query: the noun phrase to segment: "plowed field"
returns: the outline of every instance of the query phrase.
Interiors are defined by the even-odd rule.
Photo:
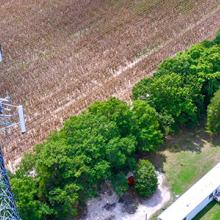
[[[25,136],[20,136],[17,132],[10,136],[10,140],[4,142],[4,150],[8,162],[19,158],[25,152],[31,149],[33,145],[42,141],[52,131],[61,127],[64,120],[74,114],[78,113],[92,102],[96,100],[104,99],[110,96],[116,96],[128,101],[132,86],[139,80],[154,71],[159,62],[165,58],[187,48],[194,43],[213,37],[220,26],[220,0],[61,0],[1,0],[0,7],[0,42],[4,49],[5,61],[0,66],[0,96],[10,94],[14,102],[25,104],[28,132]]]

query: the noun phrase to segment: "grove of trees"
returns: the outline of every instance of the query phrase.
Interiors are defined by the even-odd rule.
[[[77,116],[74,116],[65,122],[63,129],[52,134],[43,144],[37,145],[33,154],[26,155],[22,162],[20,167],[12,178],[12,186],[19,209],[23,219],[30,219],[30,211],[32,214],[31,219],[67,219],[77,215],[79,209],[84,205],[88,198],[96,196],[99,190],[100,184],[109,179],[118,194],[123,194],[128,188],[126,176],[129,170],[135,171],[137,162],[136,155],[137,152],[145,152],[156,151],[163,140],[163,136],[159,129],[159,124],[156,111],[146,103],[140,100],[134,102],[132,107],[114,97],[106,101],[98,102],[93,104],[84,112]],[[151,194],[158,184],[154,181],[154,189],[149,184]],[[152,173],[149,173],[149,178],[151,178]]]
[[[163,142],[165,135],[175,132],[183,126],[195,126],[206,112],[208,104],[208,130],[212,133],[219,133],[220,129],[219,123],[214,123],[220,120],[220,93],[217,92],[209,105],[211,99],[220,86],[220,34],[212,41],[205,41],[194,46],[190,49],[164,61],[152,77],[143,79],[134,87],[132,96],[133,101],[131,106],[115,98],[104,101],[96,102],[78,116],[74,116],[65,122],[64,127],[51,135],[41,144],[36,146],[34,152],[25,156],[20,167],[15,174],[11,175],[11,182],[19,210],[23,219],[41,220],[39,219],[54,220],[71,219],[78,214],[80,210],[88,199],[97,195],[99,190],[100,184],[109,179],[117,193],[122,194],[127,191],[128,187],[126,180],[127,171],[134,171],[136,175],[136,192],[141,196],[150,196],[157,189],[157,180],[154,167],[149,161],[143,160],[138,161],[137,156],[145,153],[157,151]]]
[[[133,99],[136,100],[140,99],[145,101],[156,110],[159,115],[161,128],[167,134],[177,131],[180,127],[196,125],[201,116],[206,112],[207,106],[210,102],[210,99],[220,86],[220,47],[219,38],[220,34],[212,41],[205,41],[199,44],[195,45],[187,51],[178,53],[177,55],[164,61],[155,73],[153,77],[143,79],[133,87]]]

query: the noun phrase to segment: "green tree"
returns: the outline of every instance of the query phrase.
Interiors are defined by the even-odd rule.
[[[21,215],[22,219],[26,220],[30,219],[35,220],[41,220],[46,218],[46,216],[51,215],[53,211],[46,203],[41,201],[39,197],[39,192],[37,180],[31,177],[27,176],[23,176],[22,178],[20,177],[12,177],[11,180],[11,185],[15,198],[17,207],[18,207],[20,215]]]
[[[207,131],[211,134],[215,135],[220,134],[220,90],[218,90],[215,94],[211,101],[211,102],[208,107],[207,116]]]
[[[156,151],[158,148],[160,144],[162,144],[163,140],[163,136],[160,130],[160,127],[158,119],[158,115],[155,109],[148,104],[147,102],[141,100],[137,100],[133,102],[132,113],[133,129],[134,135],[137,139],[138,143],[138,150],[142,152]]]
[[[214,93],[218,89],[220,85],[220,45],[218,43],[219,33],[215,40],[210,42],[206,41],[195,45],[187,51],[179,53],[174,57],[168,59],[163,62],[162,63],[159,68],[155,75],[161,75],[168,74],[173,72],[181,75],[186,77],[187,79],[190,75],[194,75],[202,84],[202,89],[201,94],[205,96],[205,105],[203,108],[204,110]]]
[[[110,98],[109,100],[105,101],[99,101],[94,103],[90,106],[89,107],[88,111],[93,114],[95,115],[102,116],[104,115],[106,117],[111,121],[115,122],[118,128],[120,133],[122,136],[126,136],[130,134],[132,124],[131,119],[131,112],[128,105],[124,102],[116,98]]]
[[[36,163],[34,168],[36,173],[36,178],[39,182],[38,187],[39,191],[38,196],[40,201],[44,201],[49,207],[52,211],[47,217],[47,219],[65,219],[69,216],[76,216],[79,202],[79,196],[81,188],[80,184],[75,181],[75,176],[78,170],[76,169],[72,155],[72,151],[71,146],[67,145],[63,139],[56,140],[58,134],[54,134],[43,144],[36,146],[37,156]],[[80,158],[81,164],[79,165],[81,169],[86,165],[82,162],[84,158]]]
[[[130,134],[127,136],[121,136],[120,131],[115,120],[110,120],[104,115],[94,114],[88,111],[76,116],[70,118],[65,124],[62,130],[51,135],[43,144],[36,146],[35,151],[35,161],[34,165],[28,159],[24,160],[23,165],[18,173],[23,173],[27,174],[26,169],[30,171],[34,166],[39,183],[39,200],[45,201],[53,212],[48,217],[48,219],[66,219],[77,214],[78,207],[84,203],[89,198],[96,195],[100,184],[104,181],[112,177],[122,170],[127,171],[133,163],[128,160],[134,158],[134,154],[136,150],[136,138]],[[30,160],[33,157],[29,156]]]
[[[143,197],[149,197],[156,191],[157,187],[157,182],[158,184],[156,172],[154,166],[147,160],[140,160],[137,167],[136,176],[136,181],[135,188],[138,194]]]
[[[166,133],[168,133],[173,130],[175,131],[179,126],[184,125],[188,125],[195,124],[198,119],[198,113],[197,102],[202,102],[201,88],[202,86],[200,82],[196,78],[192,76],[186,79],[182,76],[178,74],[174,73],[166,74],[160,76],[156,76],[152,78],[146,78],[136,85],[133,90],[133,97],[136,99],[142,99],[149,103],[160,115],[160,121]]]
[[[53,213],[53,219],[72,219],[73,216],[76,216],[77,212],[79,197],[78,193],[79,187],[75,184],[66,184],[64,188],[63,189],[58,187],[55,188],[49,192],[49,196],[48,197],[50,204],[53,208],[54,212]]]
[[[129,163],[130,157],[133,157],[136,150],[136,140],[133,136],[129,136],[125,138],[120,138],[118,137],[111,140],[109,142],[106,146],[105,153],[106,151],[106,156],[107,160],[111,163],[112,169],[113,167],[116,172],[118,170],[119,172],[122,168],[124,169],[129,168]]]
[[[117,125],[116,121],[110,119],[103,115],[93,114],[90,112],[73,118],[65,124],[64,130],[66,131],[67,136],[67,140],[70,145],[74,146],[75,155],[85,154],[91,158],[91,162],[90,163],[92,168],[96,163],[101,161],[106,160],[111,168],[116,169],[126,168],[127,164],[127,158],[135,154],[136,148],[136,138],[131,135],[125,137],[120,135],[120,129]]]

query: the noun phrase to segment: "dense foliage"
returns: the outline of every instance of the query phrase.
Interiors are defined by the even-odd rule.
[[[197,114],[199,110],[196,104],[200,99],[202,103],[202,98],[200,94],[201,86],[194,76],[189,79],[187,83],[183,76],[175,73],[169,73],[171,74],[166,74],[156,77],[151,78],[147,78],[141,81],[134,89],[134,96],[145,100],[160,114],[160,118],[164,129],[169,133],[169,129],[175,129],[179,125],[187,123],[193,123],[197,122],[198,118]]]
[[[157,188],[157,177],[154,166],[147,160],[140,160],[137,166],[136,177],[136,183],[135,188],[138,194],[143,197],[148,197],[152,195],[154,193]]]
[[[208,107],[207,116],[207,131],[213,135],[220,134],[220,90],[218,90],[215,94],[213,98],[212,97],[211,102]]]
[[[179,126],[196,124],[201,114],[205,112],[210,100],[214,93],[220,86],[220,53],[219,34],[214,41],[206,41],[196,45],[185,52],[178,53],[175,57],[170,58],[164,61],[160,66],[158,70],[153,77],[144,79],[138,83],[133,89],[133,100],[141,99],[147,102],[156,109],[160,116],[160,122],[166,134],[167,133],[177,130]]]
[[[139,151],[144,152],[155,151],[162,142],[163,138],[159,128],[158,118],[155,110],[146,103],[142,101],[134,102],[134,105],[130,106],[117,99],[113,98],[103,102],[97,102],[90,106],[88,110],[77,116],[70,118],[65,124],[62,130],[53,134],[42,144],[36,146],[34,154],[25,157],[20,168],[12,179],[12,184],[21,214],[24,220],[28,219],[27,214],[28,210],[32,209],[36,209],[36,213],[32,216],[32,220],[43,219],[66,219],[76,215],[79,208],[87,199],[96,195],[102,182],[108,180],[112,181],[112,184],[118,194],[123,194],[128,188],[126,175],[129,170],[134,170],[136,166],[136,158],[135,154]],[[32,185],[31,194],[27,195],[30,183]],[[25,185],[26,178],[31,180],[29,184]],[[21,192],[17,184],[23,184]]]
[[[49,207],[48,207],[46,203],[40,201],[38,196],[39,192],[38,185],[36,181],[31,177],[25,176],[21,177],[23,178],[12,178],[11,181],[11,185],[14,193],[16,197],[17,206],[19,207],[20,214],[23,218],[24,219],[44,219],[44,216],[51,213],[51,211]]]
[[[132,112],[133,132],[135,134],[138,144],[138,150],[141,152],[145,152],[154,151],[158,150],[158,148],[163,141],[163,136],[161,131],[160,130],[159,120],[158,115],[155,109],[153,108],[147,103],[141,100],[137,100],[133,102]]]

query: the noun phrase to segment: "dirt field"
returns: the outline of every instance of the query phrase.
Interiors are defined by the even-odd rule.
[[[220,26],[220,0],[103,0],[15,0],[1,0],[0,11],[0,42],[4,49],[5,58],[4,63],[0,65],[0,96],[10,94],[15,102],[25,104],[28,132],[25,136],[21,136],[17,133],[10,136],[10,140],[5,141],[4,149],[7,160],[12,161],[19,158],[23,153],[31,149],[33,145],[42,141],[52,131],[61,126],[64,120],[70,116],[79,112],[95,100],[104,99],[113,95],[129,101],[131,89],[136,82],[153,71],[161,60],[202,40],[213,37]]]

